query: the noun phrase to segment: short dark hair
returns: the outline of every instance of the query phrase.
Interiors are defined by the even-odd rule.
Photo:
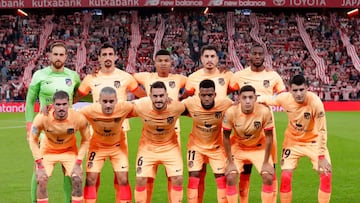
[[[116,54],[116,52],[115,47],[111,44],[107,42],[105,44],[104,42],[101,46],[98,51],[98,55],[100,56],[102,50],[108,48],[112,48],[113,49],[115,54]]]
[[[240,88],[242,89],[239,90],[239,94],[241,94],[243,92],[248,92],[249,91],[254,92],[255,95],[256,93],[256,91],[254,87],[250,85],[246,85]]]
[[[215,90],[215,84],[212,80],[206,79],[204,80],[202,80],[199,85],[199,88],[214,88]]]
[[[100,94],[100,95],[105,94],[110,95],[115,94],[116,96],[116,90],[114,88],[110,87],[105,87],[101,89]]]
[[[69,102],[69,94],[66,92],[62,90],[55,92],[53,96],[53,101],[54,103],[56,99],[67,99]]]
[[[159,55],[164,55],[171,56],[171,55],[169,51],[165,49],[160,49],[162,50],[157,51],[155,55],[155,57]]]
[[[213,50],[217,53],[215,54],[219,53],[217,52],[217,48],[213,45],[204,45],[201,49],[201,55],[203,55],[203,53],[207,50]]]
[[[66,55],[67,53],[67,47],[65,43],[66,42],[60,41],[55,41],[55,42],[51,44],[50,48],[50,52],[52,52],[53,48],[56,47],[63,47],[65,50]]]
[[[304,76],[302,75],[295,75],[290,81],[289,83],[291,87],[292,84],[298,85],[302,85],[305,84],[306,86],[306,80]]]
[[[260,44],[258,43],[254,43],[256,44],[253,44],[250,50],[251,52],[253,49],[258,47],[263,49],[264,51],[264,47]]]
[[[164,83],[165,82],[159,81],[155,81],[157,82],[152,83],[150,88],[150,92],[151,92],[153,88],[161,88],[165,89],[166,92],[166,87]]]

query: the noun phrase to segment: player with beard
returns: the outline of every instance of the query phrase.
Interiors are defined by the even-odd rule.
[[[56,163],[60,162],[64,168],[64,172],[66,176],[71,176],[72,203],[81,203],[83,199],[82,193],[82,185],[83,175],[81,163],[89,146],[90,134],[87,119],[79,112],[70,108],[69,95],[64,91],[57,91],[53,97],[53,105],[50,109],[48,115],[41,114],[37,114],[33,121],[29,138],[29,145],[35,160],[35,166],[37,185],[37,203],[48,203],[48,195],[47,188],[48,180],[51,175]],[[80,145],[78,148],[76,134],[78,132],[80,132],[81,140]],[[45,135],[41,141],[41,148],[39,143],[39,139],[41,131],[43,131]]]
[[[145,91],[140,87],[135,79],[128,73],[119,69],[115,67],[115,62],[118,58],[116,54],[115,49],[112,45],[108,43],[104,43],[100,48],[98,54],[98,59],[100,63],[100,70],[92,74],[87,75],[81,83],[80,87],[78,89],[75,99],[75,101],[79,101],[83,97],[87,95],[91,92],[94,103],[98,103],[101,89],[105,87],[113,87],[116,91],[118,101],[127,101],[127,91],[132,92],[135,96],[140,97],[146,96]],[[117,201],[128,198],[131,192],[130,186],[128,183],[128,187],[120,187],[123,188],[120,194],[116,194]],[[85,199],[93,197],[93,192],[89,190],[86,186],[84,192]],[[126,138],[126,133],[130,128],[127,118],[123,123],[123,128]],[[114,185],[116,192],[120,186],[117,181],[117,177],[114,177]],[[96,189],[97,191],[100,184],[100,176],[98,176],[97,187]]]
[[[157,81],[162,81],[166,86],[168,95],[171,99],[175,100],[179,100],[179,95],[180,89],[185,87],[186,82],[187,78],[185,76],[178,74],[174,74],[170,73],[170,69],[172,64],[172,59],[169,51],[163,49],[158,51],[155,55],[154,65],[156,69],[156,73],[144,72],[136,73],[132,76],[137,80],[139,84],[143,85],[148,95],[150,95],[150,89],[152,84]],[[152,178],[148,178],[147,188],[148,194],[148,203],[150,203],[151,199],[151,195],[153,190],[154,181]],[[180,143],[180,123],[177,119],[175,127],[179,143]],[[170,199],[171,187],[171,182],[169,177],[168,179],[168,196]]]
[[[206,79],[200,82],[198,96],[190,97],[182,101],[185,105],[189,116],[192,117],[193,123],[192,131],[189,136],[187,147],[188,152],[187,157],[189,176],[187,198],[189,203],[198,203],[198,191],[200,179],[200,172],[204,163],[209,163],[213,171],[216,180],[217,190],[217,202],[222,203],[227,203],[226,192],[225,163],[225,152],[222,139],[222,131],[221,129],[223,116],[225,112],[232,104],[232,100],[226,97],[220,98],[215,101],[217,94],[215,91],[215,83],[211,80]]]
[[[267,97],[273,97],[273,95],[286,91],[286,88],[280,76],[277,72],[271,70],[267,70],[267,67],[264,66],[264,48],[260,45],[254,45],[250,51],[250,67],[244,69],[235,73],[231,79],[229,86],[230,90],[239,90],[242,86],[246,85],[250,85],[254,87],[258,96]],[[250,176],[251,172],[252,164],[245,164],[243,172],[241,172],[240,177],[239,187],[240,203],[247,203],[248,201],[250,182]],[[272,156],[274,167],[277,162],[277,153],[276,130],[273,130],[274,135],[273,136]],[[277,198],[277,182],[276,175],[274,175],[273,185],[274,187],[274,195],[273,202],[276,202]],[[274,117],[272,113],[272,117],[274,121]]]
[[[191,74],[188,78],[185,87],[185,91],[181,98],[185,98],[188,96],[195,95],[199,93],[199,86],[200,82],[206,79],[212,80],[215,84],[215,91],[217,95],[215,100],[222,99],[227,97],[228,91],[228,87],[230,80],[233,75],[233,73],[229,71],[221,72],[218,67],[219,58],[218,56],[216,47],[212,45],[206,45],[201,48],[201,57],[200,59],[202,64],[202,68]],[[204,190],[205,185],[204,184],[206,172],[206,164],[204,164],[200,172],[199,180],[198,195],[198,202],[203,202]]]
[[[156,172],[156,166],[163,164],[170,179],[172,184],[170,197],[171,203],[177,203],[182,202],[183,194],[183,164],[181,150],[180,146],[177,140],[177,136],[175,130],[175,122],[184,111],[186,107],[181,102],[174,100],[169,100],[165,84],[161,81],[157,81],[151,85],[150,91],[150,95],[151,96],[134,101],[135,105],[131,116],[136,116],[141,118],[143,126],[141,137],[139,143],[136,164],[136,177],[135,198],[135,202],[140,203],[145,203],[148,201],[146,184],[148,178],[155,178]]]
[[[74,94],[79,86],[80,84],[80,80],[79,75],[75,72],[63,66],[67,58],[67,49],[65,44],[61,42],[56,42],[51,45],[49,57],[51,65],[43,69],[36,71],[33,76],[30,84],[28,90],[26,98],[26,107],[25,114],[27,135],[27,139],[29,139],[29,135],[33,119],[35,115],[34,108],[35,102],[38,97],[40,104],[40,108],[52,103],[52,98],[55,92],[62,90],[68,93],[70,97],[69,100],[70,106],[72,103]],[[71,182],[70,177],[66,176],[64,178],[64,182],[65,202],[67,203],[71,202]],[[37,202],[36,191],[36,183],[35,172],[33,175],[31,187],[31,198],[33,203]]]
[[[100,91],[99,103],[94,103],[81,109],[81,111],[89,121],[94,130],[93,134],[90,141],[90,145],[87,158],[86,179],[85,189],[90,195],[85,196],[85,203],[95,203],[97,198],[96,183],[106,159],[109,158],[111,163],[119,185],[116,194],[122,196],[116,198],[118,203],[128,203],[132,201],[131,193],[128,181],[128,172],[129,168],[128,163],[128,154],[126,141],[124,132],[122,128],[122,124],[126,117],[132,111],[133,106],[130,102],[124,101],[117,101],[117,98],[115,89],[111,87],[105,87]],[[125,192],[128,196],[122,195],[125,190],[129,192]]]

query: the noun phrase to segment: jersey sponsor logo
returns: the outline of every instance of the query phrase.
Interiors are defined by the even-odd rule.
[[[115,88],[119,88],[121,85],[120,81],[114,81],[114,86]]]
[[[259,129],[261,126],[261,122],[259,121],[254,121],[254,127],[255,129]]]
[[[311,115],[309,112],[305,112],[304,114],[304,118],[308,120],[310,119]]]
[[[74,133],[74,131],[75,133],[74,128],[68,128],[67,131],[68,136],[69,135]]]
[[[169,87],[174,88],[175,88],[175,81],[169,81]]]
[[[210,124],[205,121],[204,124],[205,127],[207,128],[211,128],[212,126],[212,124]]]
[[[174,121],[174,117],[172,116],[173,117],[168,117],[167,119],[167,123],[170,124],[172,124]]]
[[[222,112],[220,111],[216,112],[215,113],[215,117],[216,119],[220,119],[222,116]]]
[[[72,80],[70,78],[66,78],[65,81],[66,85],[70,87],[71,85],[72,87]]]
[[[225,82],[224,78],[218,78],[218,83],[222,86],[226,85],[225,84]]]
[[[58,137],[57,136],[56,141],[58,144],[62,144],[64,141],[64,139],[62,139]]]
[[[268,88],[270,85],[270,81],[268,80],[264,80],[263,82],[263,86],[266,88]]]
[[[89,169],[93,167],[93,162],[91,161],[89,161],[87,165],[87,166]]]

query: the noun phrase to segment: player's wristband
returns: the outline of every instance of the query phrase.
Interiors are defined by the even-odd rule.
[[[325,159],[325,155],[320,155],[319,154],[318,159],[321,160]]]
[[[37,164],[40,164],[42,160],[42,158],[35,160],[36,165]]]
[[[82,160],[78,159],[76,160],[76,164],[82,165],[80,164],[82,164]]]

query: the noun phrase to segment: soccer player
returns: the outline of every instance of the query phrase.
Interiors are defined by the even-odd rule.
[[[200,59],[202,64],[202,68],[191,74],[188,78],[185,87],[185,91],[181,98],[182,99],[195,94],[195,95],[199,93],[199,85],[202,80],[207,79],[212,80],[215,84],[215,90],[217,94],[215,100],[223,98],[227,96],[228,92],[228,87],[231,78],[233,74],[229,71],[221,72],[218,68],[219,57],[218,56],[216,47],[212,45],[206,45],[201,48],[201,57]],[[200,173],[200,180],[198,190],[199,194],[198,195],[199,202],[203,202],[204,189],[205,185],[204,184],[206,172],[206,164],[204,164],[202,169]]]
[[[271,70],[267,70],[268,68],[264,66],[264,48],[260,45],[255,44],[250,51],[250,66],[241,71],[236,72],[231,79],[229,86],[230,90],[239,90],[242,86],[247,85],[253,86],[256,90],[257,95],[269,97],[273,97],[273,95],[286,91],[286,88],[280,76],[277,72]],[[243,172],[240,175],[239,187],[240,201],[242,203],[248,203],[250,181],[250,177],[252,165],[250,164],[245,164]],[[272,158],[275,165],[277,162],[277,152],[276,131],[274,125],[273,136]],[[273,202],[276,202],[277,198],[277,179],[275,173],[273,182],[274,188],[274,195]],[[274,117],[272,113],[272,117],[274,121]]]
[[[287,203],[292,201],[292,187],[291,189],[293,171],[297,167],[298,161],[301,157],[308,157],[311,161],[315,170],[319,173],[320,179],[320,183],[318,193],[318,202],[323,203],[327,203],[330,201],[331,191],[331,183],[332,177],[331,162],[327,146],[327,131],[325,113],[323,105],[319,97],[313,93],[306,90],[307,87],[305,78],[301,75],[295,75],[290,81],[290,91],[279,95],[275,99],[271,100],[265,98],[265,102],[270,105],[278,105],[283,107],[288,117],[288,125],[285,131],[284,140],[282,148],[281,169],[282,169],[280,191],[280,199],[282,203]]]
[[[117,101],[117,97],[116,90],[111,87],[105,87],[100,90],[99,102],[82,108],[80,111],[83,113],[90,123],[93,129],[93,134],[90,141],[90,146],[88,152],[86,167],[86,182],[84,192],[85,203],[95,203],[97,198],[96,182],[106,159],[109,158],[113,166],[114,173],[116,174],[117,182],[120,183],[116,193],[120,196],[116,198],[118,203],[127,203],[131,202],[131,189],[128,180],[128,149],[124,132],[122,126],[123,121],[132,110],[133,106],[130,102],[124,101]]]
[[[227,203],[226,193],[225,162],[225,153],[222,138],[222,131],[221,129],[223,116],[225,112],[232,104],[232,100],[226,97],[217,99],[215,103],[217,95],[215,91],[215,83],[211,80],[206,79],[200,82],[198,96],[189,97],[183,101],[189,114],[193,120],[193,125],[187,146],[188,153],[187,155],[187,159],[189,175],[187,198],[189,203],[198,203],[198,190],[200,179],[200,172],[204,163],[209,162],[214,173],[217,186],[217,199],[219,203]]]
[[[158,81],[153,83],[150,89],[150,96],[136,101],[132,116],[137,116],[141,118],[143,125],[142,134],[139,143],[136,164],[136,176],[135,199],[136,203],[143,203],[147,202],[147,188],[146,186],[148,177],[155,178],[156,172],[156,167],[159,163],[164,165],[167,173],[171,180],[171,195],[170,199],[172,203],[177,203],[182,202],[183,194],[183,164],[181,150],[180,146],[177,140],[177,136],[175,130],[175,122],[184,111],[185,107],[181,102],[174,100],[169,101],[165,85],[162,81]]]
[[[81,164],[84,156],[89,146],[90,133],[87,120],[81,113],[69,108],[70,104],[70,99],[68,94],[64,91],[57,91],[53,97],[53,106],[50,110],[48,115],[39,114],[34,118],[29,139],[29,143],[36,165],[35,169],[36,173],[37,187],[37,203],[47,203],[48,199],[47,184],[56,163],[59,162],[64,166],[66,176],[71,176],[72,190],[72,203],[81,203],[83,199],[82,194],[82,177],[83,177]],[[81,142],[79,148],[77,146],[76,134],[79,130],[81,137]],[[41,148],[39,144],[39,138],[42,131],[46,134],[41,141]]]
[[[79,75],[75,72],[63,66],[67,58],[67,49],[65,44],[61,42],[54,42],[50,47],[50,52],[49,57],[51,65],[43,69],[36,71],[33,76],[30,84],[28,90],[26,98],[26,107],[25,114],[27,135],[27,139],[29,139],[30,132],[33,118],[35,114],[34,109],[34,105],[37,98],[39,98],[40,104],[40,109],[45,106],[52,103],[52,98],[55,92],[61,90],[65,91],[70,95],[69,102],[71,106],[73,100],[73,96],[80,84],[80,80]],[[70,177],[65,176],[64,181],[65,203],[71,202],[71,182]],[[37,184],[36,181],[35,172],[33,175],[31,187],[31,198],[33,203],[36,203],[37,199],[36,194],[37,189],[36,188]]]
[[[171,74],[170,69],[172,64],[172,60],[170,52],[163,49],[158,51],[155,55],[155,59],[154,64],[156,69],[156,73],[152,73],[146,72],[136,73],[133,75],[137,82],[142,85],[145,89],[148,95],[150,95],[150,89],[152,84],[157,81],[162,81],[166,86],[168,95],[171,99],[175,100],[179,100],[179,93],[181,89],[185,87],[187,77],[179,74]],[[152,178],[148,178],[147,188],[148,196],[148,203],[151,201],[151,196],[153,189],[154,180]],[[175,128],[177,135],[180,144],[180,124],[179,119],[176,122]],[[170,197],[171,187],[171,183],[169,178],[168,180],[168,197]]]
[[[127,101],[127,91],[132,92],[135,96],[140,97],[146,96],[145,91],[140,87],[136,81],[130,74],[115,67],[115,62],[118,58],[116,54],[115,49],[112,45],[108,43],[104,43],[99,49],[98,54],[98,59],[100,63],[100,70],[95,73],[87,75],[81,83],[76,95],[75,100],[78,101],[83,97],[87,95],[91,92],[92,94],[93,102],[98,103],[101,89],[105,87],[112,87],[116,90],[117,96],[117,101]],[[127,118],[123,123],[123,128],[126,137],[126,133],[130,128]],[[117,182],[118,178],[114,177],[114,186],[116,191],[118,191],[119,184]],[[97,187],[98,190],[100,183],[100,176],[98,176]],[[115,196],[120,197],[118,194]]]
[[[239,96],[239,104],[232,106],[226,112],[223,121],[224,144],[227,156],[227,164],[226,168],[227,180],[227,195],[229,203],[238,203],[238,195],[236,189],[237,171],[241,171],[245,163],[252,163],[260,173],[263,183],[262,187],[261,198],[263,203],[271,203],[273,199],[273,176],[275,173],[271,157],[271,152],[273,137],[273,122],[271,112],[269,108],[262,104],[256,103],[256,95],[255,88],[249,85],[245,85],[240,89]],[[230,142],[230,135],[233,128],[235,130]]]

